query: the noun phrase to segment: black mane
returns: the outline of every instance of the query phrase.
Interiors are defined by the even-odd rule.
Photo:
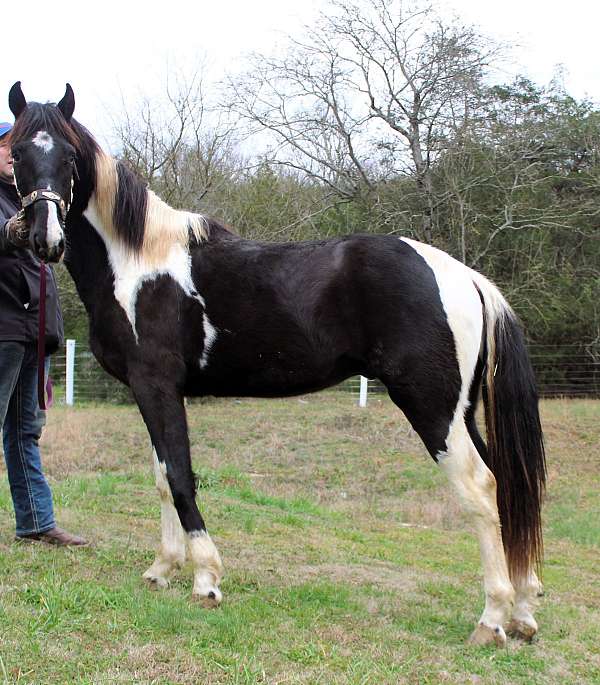
[[[141,250],[144,239],[146,215],[148,200],[148,191],[146,183],[140,179],[135,172],[119,160],[116,164],[117,168],[117,191],[113,214],[113,221],[116,232],[126,245],[134,251]]]

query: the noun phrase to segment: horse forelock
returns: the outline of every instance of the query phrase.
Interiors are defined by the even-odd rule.
[[[63,138],[72,145],[78,153],[86,155],[95,154],[99,148],[97,143],[88,130],[73,118],[68,123],[57,106],[51,103],[44,103],[30,102],[17,119],[11,133],[11,144],[15,144],[23,140],[32,138],[41,130],[54,137]]]

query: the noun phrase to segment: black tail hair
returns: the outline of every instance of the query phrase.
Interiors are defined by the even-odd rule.
[[[534,567],[540,572],[543,555],[541,508],[546,479],[546,466],[544,444],[538,408],[538,398],[533,371],[527,351],[523,331],[514,313],[504,302],[499,311],[486,307],[487,345],[487,371],[483,384],[483,393],[488,441],[488,465],[497,480],[497,499],[504,546],[511,578],[523,577]]]

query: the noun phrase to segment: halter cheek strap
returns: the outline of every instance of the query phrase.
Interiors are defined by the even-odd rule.
[[[58,207],[63,222],[65,222],[69,206],[65,202],[61,195],[51,190],[43,189],[36,189],[26,196],[21,198],[22,207],[25,208],[41,200],[53,201]]]

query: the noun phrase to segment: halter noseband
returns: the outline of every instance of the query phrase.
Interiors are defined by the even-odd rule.
[[[43,189],[36,189],[26,196],[21,198],[21,201],[23,209],[41,200],[46,200],[54,202],[60,211],[60,213],[63,223],[66,221],[66,218],[69,207],[65,202],[61,195],[51,190]]]

